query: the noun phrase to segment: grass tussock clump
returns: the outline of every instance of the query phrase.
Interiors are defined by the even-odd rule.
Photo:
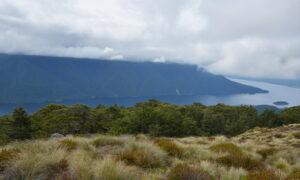
[[[93,145],[97,147],[111,145],[111,146],[118,145],[122,145],[125,143],[122,140],[117,138],[113,137],[99,136],[101,137],[98,137],[93,141],[92,142]]]
[[[259,171],[255,171],[251,172],[246,176],[245,180],[281,180],[281,178],[276,175],[273,171],[269,170],[263,170]]]
[[[74,175],[74,174],[69,171],[65,171],[61,173],[56,175],[53,179],[54,180],[77,180],[77,179]]]
[[[218,164],[211,161],[202,161],[196,166],[198,167],[202,170],[210,174],[210,177],[211,175],[213,179],[224,180],[241,180],[247,173],[247,171],[241,168],[237,168],[231,167],[229,168],[225,166],[222,166]]]
[[[227,156],[220,157],[216,159],[216,162],[226,166],[231,167],[242,168],[248,170],[257,170],[264,169],[265,167],[264,163],[261,161],[256,160],[249,157],[245,155],[239,154],[231,154],[229,155],[225,155]]]
[[[168,157],[166,153],[158,147],[151,143],[139,142],[128,144],[125,151],[120,155],[119,155],[118,159],[123,161],[127,163],[128,164],[138,166],[144,168],[154,168],[165,167],[168,161]]]
[[[45,179],[51,179],[52,177],[56,177],[57,175],[57,177],[62,174],[66,172],[67,172],[68,168],[68,163],[66,159],[61,159],[60,161],[53,163],[49,164],[42,169],[42,172],[39,174],[43,174],[41,176],[45,177]]]
[[[177,165],[173,168],[171,170],[168,175],[167,180],[212,180],[211,176],[206,172],[193,168],[185,164],[180,164],[178,165]]]
[[[261,155],[263,159],[265,159],[269,156],[271,156],[275,154],[275,153],[279,151],[278,149],[274,148],[263,148],[265,149],[258,150],[257,153]]]
[[[285,138],[286,136],[280,133],[273,135],[277,138]]]
[[[57,150],[47,153],[32,153],[29,151],[22,151],[14,161],[10,162],[9,167],[9,168],[5,170],[5,174],[11,176],[13,177],[10,179],[19,179],[16,177],[23,177],[20,179],[36,179],[40,178],[49,179],[53,177],[55,175],[61,173],[66,170],[69,166],[67,162],[64,158],[65,157],[67,153],[65,150],[61,149],[57,149]],[[13,172],[15,173],[10,173]],[[10,178],[5,178],[8,179]]]
[[[0,152],[0,172],[4,170],[7,166],[9,161],[13,158],[17,156],[16,155],[21,151],[18,149],[12,148],[14,149],[2,149]]]
[[[300,178],[300,168],[297,168],[295,169],[287,176],[285,180],[299,180]]]
[[[300,132],[296,133],[293,134],[293,135],[296,139],[300,139]]]
[[[94,176],[93,167],[94,167],[93,163],[94,165],[94,158],[92,158],[91,153],[87,151],[81,150],[75,150],[77,151],[72,151],[69,155],[67,159],[69,163],[69,170],[74,173],[75,177],[77,177],[78,180],[81,179],[93,180]],[[95,159],[95,160],[99,160],[97,159]]]
[[[139,174],[140,174],[136,168],[127,166],[125,165],[121,162],[117,162],[111,159],[104,159],[104,160],[95,164],[94,172],[95,176],[94,177],[95,179],[104,180],[138,180],[140,179]]]
[[[63,147],[67,147],[65,148],[70,151],[71,150],[77,149],[76,148],[78,144],[77,142],[71,139],[64,139],[60,141],[60,143]]]
[[[181,147],[174,142],[170,140],[158,140],[154,143],[157,145],[162,149],[168,153],[169,155],[180,158],[183,158],[185,154],[185,149]]]
[[[279,159],[278,161],[274,163],[274,167],[279,170],[283,172],[290,172],[291,167],[289,163],[284,159]]]
[[[220,152],[232,154],[243,154],[243,150],[239,147],[232,143],[220,143],[218,144],[213,145],[208,148],[212,151],[216,152]]]

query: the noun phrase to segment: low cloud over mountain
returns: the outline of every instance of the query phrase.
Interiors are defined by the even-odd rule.
[[[216,73],[253,77],[282,78],[293,79],[300,75],[300,22],[298,18],[300,14],[300,2],[296,0],[212,0],[165,0],[161,1],[143,0],[69,0],[63,1],[29,0],[25,1],[15,0],[1,0],[0,5],[0,53],[19,53],[41,55],[117,59],[128,59],[137,61],[141,60],[165,62],[169,61],[192,64],[196,64]]]

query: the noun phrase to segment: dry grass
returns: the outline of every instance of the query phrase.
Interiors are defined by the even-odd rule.
[[[295,180],[300,179],[300,149],[292,145],[300,143],[297,135],[300,126],[296,125],[291,125],[273,129],[259,128],[255,128],[239,136],[231,138],[227,138],[223,136],[211,137],[162,138],[150,138],[144,135],[130,136],[108,136],[100,135],[93,138],[85,138],[79,137],[60,139],[52,139],[36,140],[12,143],[0,148],[0,179],[20,179],[29,180],[33,179],[50,180],[160,180],[210,179],[223,180],[266,180],[270,179],[275,180]],[[282,138],[276,138],[275,134],[281,134]]]

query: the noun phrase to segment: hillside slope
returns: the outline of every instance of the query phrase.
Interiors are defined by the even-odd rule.
[[[13,55],[7,55],[1,54],[0,59],[0,103],[27,103],[64,100],[73,99],[83,99],[109,97],[121,97],[164,96],[195,95],[224,95],[244,93],[265,93],[266,91],[253,87],[240,84],[229,80],[222,76],[215,75],[201,70],[198,70],[196,66],[162,63],[151,63],[149,62],[139,63],[120,61],[96,60],[68,58],[37,56]]]
[[[110,180],[212,180],[216,179],[227,180],[298,180],[300,177],[300,150],[298,145],[300,144],[300,123],[286,126],[272,129],[256,128],[234,138],[227,138],[222,136],[214,137],[163,138],[151,138],[143,135],[131,136],[110,136],[98,135],[92,138],[74,137],[65,138],[36,140],[18,143],[14,143],[1,148],[0,155],[0,179],[36,179],[73,180],[77,179],[84,180],[97,180],[101,179]]]

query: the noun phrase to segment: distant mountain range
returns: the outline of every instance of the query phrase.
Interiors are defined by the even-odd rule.
[[[108,60],[97,60],[72,58],[20,55],[14,55],[0,54],[0,103],[29,103],[48,102],[75,99],[122,97],[173,96],[212,95],[218,96],[245,93],[266,93],[267,91],[257,88],[237,83],[219,75],[215,75],[200,69],[192,65],[186,65],[167,63],[137,62],[116,61]]]

